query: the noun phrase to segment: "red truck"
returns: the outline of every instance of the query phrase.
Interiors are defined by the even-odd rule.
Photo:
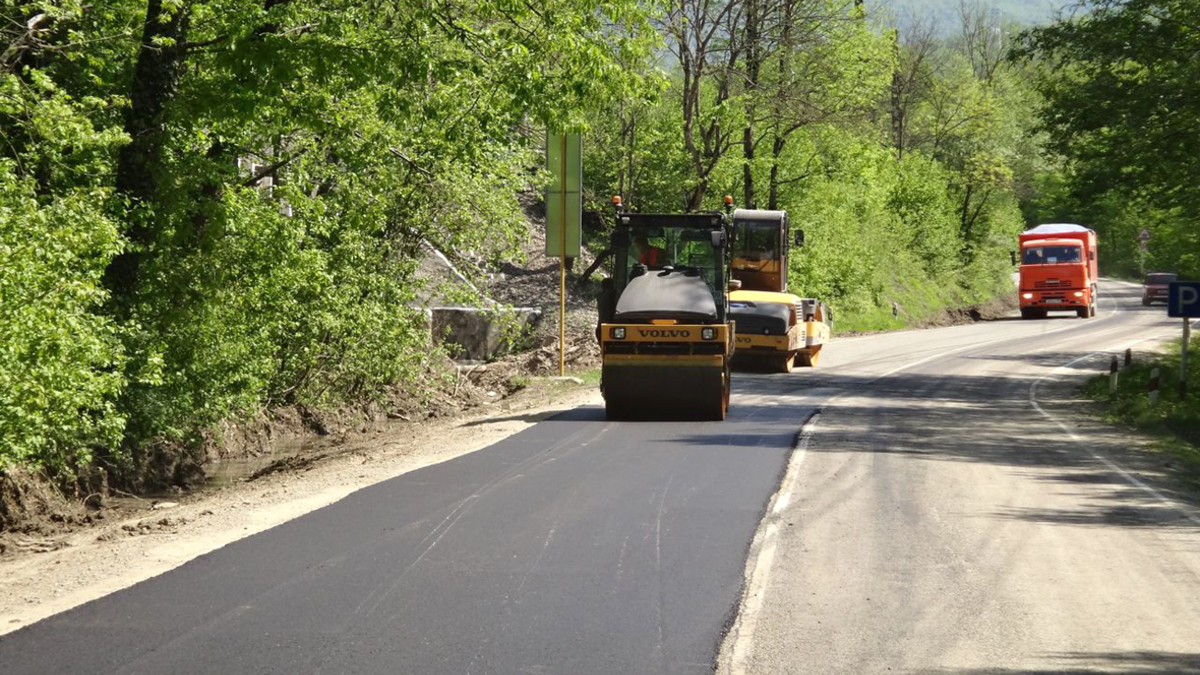
[[[1023,319],[1046,318],[1048,311],[1074,311],[1081,319],[1095,316],[1097,276],[1097,237],[1093,230],[1074,224],[1043,224],[1020,234],[1020,269],[1019,300],[1021,315]]]

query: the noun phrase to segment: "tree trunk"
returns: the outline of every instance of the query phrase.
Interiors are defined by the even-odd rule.
[[[127,297],[135,290],[142,253],[139,249],[154,240],[154,232],[148,207],[154,204],[157,192],[155,175],[161,164],[161,156],[165,139],[164,126],[167,105],[176,93],[183,64],[183,52],[177,47],[160,47],[154,43],[163,38],[175,46],[184,43],[187,32],[187,16],[183,9],[171,12],[163,7],[163,0],[149,0],[140,48],[134,70],[124,128],[131,142],[120,149],[118,157],[115,180],[117,192],[129,200],[132,212],[128,222],[127,234],[135,248],[116,257],[107,270],[108,285],[115,298]]]
[[[703,201],[706,195],[708,187],[708,182],[707,177],[700,179],[696,185],[690,192],[687,198],[685,206],[685,211],[690,213],[699,211],[703,204]]]
[[[971,224],[969,218],[969,213],[971,201],[973,194],[973,185],[968,183],[965,188],[963,201],[960,210],[960,232],[965,243],[969,240],[970,230]]]
[[[636,120],[636,112],[631,112],[629,131],[627,161],[627,177],[628,203],[632,204],[636,202],[635,177],[635,169],[636,133],[637,129]]]
[[[903,82],[902,75],[898,69],[893,74],[891,86],[891,120],[893,143],[896,149],[898,161],[904,158],[905,143],[905,113],[903,101]]]
[[[786,143],[786,139],[776,130],[773,143],[772,152],[772,160],[769,181],[769,195],[768,210],[779,210],[779,160]]]
[[[747,208],[756,208],[754,180],[752,167],[754,158],[753,125],[748,123],[743,132],[743,150],[744,154],[743,167],[743,206]]]
[[[746,0],[745,39],[745,47],[746,87],[749,94],[746,115],[747,122],[743,132],[743,205],[747,208],[756,208],[756,203],[753,170],[753,161],[755,157],[754,129],[756,104],[759,99],[759,83],[762,55],[758,7],[758,0]]]
[[[780,188],[779,167],[781,155],[786,144],[786,134],[784,129],[786,89],[792,86],[792,72],[793,28],[795,3],[788,0],[780,5],[780,42],[778,48],[778,66],[781,90],[775,93],[773,105],[771,165],[769,175],[768,210],[779,210],[779,196]]]

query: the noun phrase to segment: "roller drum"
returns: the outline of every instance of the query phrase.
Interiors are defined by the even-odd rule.
[[[724,418],[728,406],[729,380],[728,367],[673,365],[621,365],[605,364],[602,368],[602,383],[607,415],[610,420],[643,419],[696,419],[719,420]]]

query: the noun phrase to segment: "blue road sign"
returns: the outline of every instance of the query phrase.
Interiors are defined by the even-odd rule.
[[[1188,318],[1200,317],[1200,282],[1171,282],[1169,286],[1168,307],[1168,316]]]

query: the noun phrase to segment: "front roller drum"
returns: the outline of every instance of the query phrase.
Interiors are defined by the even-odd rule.
[[[605,364],[602,368],[602,389],[605,400],[606,413],[608,420],[652,419],[690,419],[723,420],[728,409],[730,382],[728,367],[683,365],[677,366],[626,364],[617,365]]]

